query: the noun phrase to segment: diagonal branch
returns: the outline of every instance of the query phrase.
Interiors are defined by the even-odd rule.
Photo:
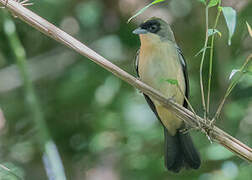
[[[195,117],[194,113],[183,107],[171,100],[167,100],[164,96],[157,91],[126,72],[118,67],[77,40],[44,19],[21,5],[13,0],[8,0],[8,4],[5,0],[0,0],[0,4],[4,6],[16,16],[25,22],[29,24],[41,32],[50,37],[74,50],[80,54],[87,57],[94,62],[112,73],[116,76],[133,86],[139,89],[144,93],[159,101],[161,103],[166,107],[173,111],[176,115],[182,118],[187,123],[196,127],[199,123],[202,131],[207,133],[211,139],[217,142],[228,149],[247,161],[252,162],[252,149],[233,137],[223,131],[215,126],[209,126],[210,123],[205,121],[204,119],[198,116]]]

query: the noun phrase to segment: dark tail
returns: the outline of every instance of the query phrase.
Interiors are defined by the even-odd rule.
[[[177,132],[176,135],[172,136],[168,134],[168,132],[166,128],[164,128],[165,144],[165,165],[168,170],[178,173],[182,167],[197,169],[200,167],[201,162],[200,157],[198,152],[195,148],[189,133]]]

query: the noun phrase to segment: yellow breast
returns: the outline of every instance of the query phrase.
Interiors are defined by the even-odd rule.
[[[141,80],[155,89],[159,91],[168,98],[173,98],[173,100],[182,105],[184,101],[184,97],[179,90],[177,86],[169,83],[166,80],[172,79],[177,80],[180,87],[185,94],[185,81],[182,66],[180,62],[177,50],[174,43],[170,41],[162,41],[155,35],[141,35],[141,46],[140,50],[139,59],[138,69]],[[163,124],[167,127],[168,131],[172,134],[176,133],[176,129],[180,128],[182,121],[176,117],[173,113],[163,107],[156,100],[152,100],[156,107],[156,109]]]

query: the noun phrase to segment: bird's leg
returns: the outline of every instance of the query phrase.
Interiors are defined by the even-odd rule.
[[[193,130],[199,131],[200,129],[201,131],[201,128],[197,126],[195,127],[186,127],[182,129],[179,130],[180,132],[185,134]]]
[[[181,129],[180,130],[181,133],[185,133],[185,134],[193,130],[197,130],[196,131],[202,130],[202,127],[199,122],[197,127],[197,125],[184,125],[186,126]]]
[[[189,128],[184,128],[182,129],[181,129],[178,131],[184,134],[188,133],[191,129]]]

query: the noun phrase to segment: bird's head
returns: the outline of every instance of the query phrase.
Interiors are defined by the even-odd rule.
[[[155,17],[153,17],[143,22],[138,28],[133,31],[134,34],[138,34],[140,36],[141,42],[146,41],[150,42],[151,41],[156,42],[160,41],[164,41],[168,40],[174,42],[175,42],[174,34],[173,33],[171,29],[170,25],[163,20],[159,18]]]

